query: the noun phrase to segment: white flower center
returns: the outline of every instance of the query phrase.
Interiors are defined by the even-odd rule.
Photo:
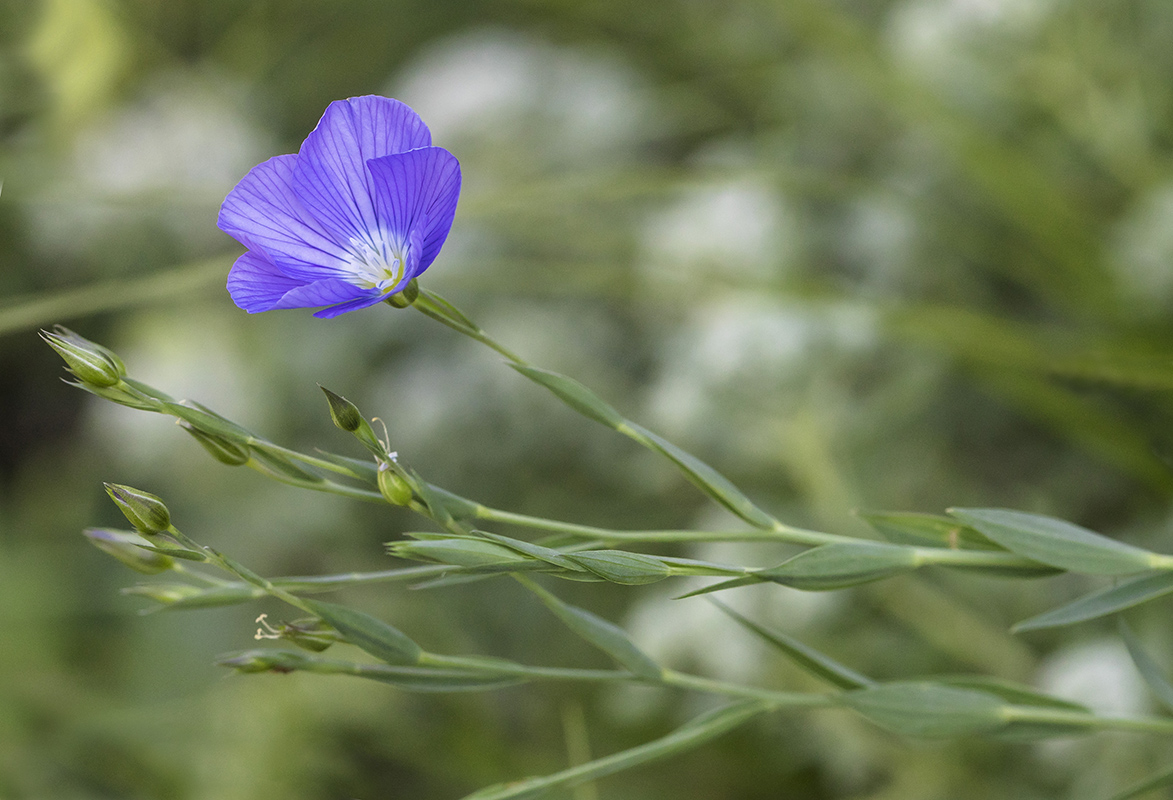
[[[407,251],[407,247],[393,240],[391,236],[379,230],[370,240],[351,239],[349,248],[351,257],[348,267],[351,274],[350,282],[365,289],[373,288],[385,293],[397,285],[404,275]]]

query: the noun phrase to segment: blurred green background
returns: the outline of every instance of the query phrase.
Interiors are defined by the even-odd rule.
[[[503,508],[613,527],[732,526],[656,457],[572,414],[475,345],[413,313],[380,307],[326,322],[294,310],[251,317],[234,307],[222,285],[238,246],[214,227],[219,201],[254,163],[297,148],[330,100],[376,92],[408,101],[463,164],[464,190],[452,236],[425,281],[534,363],[576,376],[630,415],[712,463],[786,521],[866,536],[852,510],[1000,506],[1050,513],[1168,553],[1173,470],[1173,6],[1165,0],[655,0],[393,0],[0,0],[0,775],[1,798],[456,798],[484,784],[565,767],[569,740],[585,729],[596,756],[656,737],[707,706],[703,698],[660,692],[539,685],[481,695],[419,696],[343,678],[226,675],[211,663],[217,653],[250,646],[257,607],[137,616],[145,601],[117,593],[138,577],[84,543],[82,527],[122,524],[100,481],[132,484],[165,497],[180,528],[268,575],[391,567],[381,544],[421,524],[399,511],[300,492],[216,463],[167,419],[105,405],[60,383],[61,361],[33,334],[57,321],[117,350],[135,376],[176,396],[197,399],[281,443],[359,453],[330,423],[317,381],[386,420],[395,449],[433,483]],[[842,711],[777,715],[678,759],[607,780],[574,799],[1099,798],[1173,759],[1163,741],[1115,734],[1041,745],[899,742]],[[976,671],[1029,682],[1113,713],[1145,712],[1149,703],[1109,623],[1011,638],[1008,626],[1096,586],[1080,577],[1014,582],[932,573],[819,596],[759,586],[726,593],[730,603],[879,678]],[[605,665],[520,589],[502,580],[428,592],[382,586],[344,595],[439,652],[493,654],[546,665]],[[703,674],[793,688],[817,688],[699,600],[673,601],[688,585],[556,585],[562,595],[624,624],[653,656]],[[1167,601],[1129,615],[1163,663],[1173,663]],[[732,545],[674,550],[678,555],[769,565],[785,550]]]

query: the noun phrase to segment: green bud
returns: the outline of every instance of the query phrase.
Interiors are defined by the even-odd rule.
[[[365,421],[355,404],[343,397],[318,384],[327,398],[332,419],[335,425],[343,431],[354,433],[359,430]]]
[[[57,332],[41,331],[41,336],[64,360],[72,373],[83,382],[101,388],[111,387],[120,383],[125,374],[125,369],[111,352],[63,328],[59,328]]]
[[[189,584],[141,584],[132,587],[128,587],[121,590],[121,594],[147,597],[164,605],[171,605],[200,595],[204,591],[199,587]]]
[[[406,308],[412,305],[419,296],[419,288],[417,279],[413,278],[408,283],[403,290],[389,297],[384,301],[395,308]]]
[[[151,535],[167,531],[171,525],[169,511],[161,499],[155,495],[123,485],[104,483],[107,493],[116,504],[127,519],[140,533]]]
[[[147,544],[146,540],[137,533],[91,528],[83,531],[83,535],[95,546],[132,569],[145,574],[156,574],[173,568],[175,562],[170,556],[149,550],[139,546]]]
[[[272,650],[250,650],[217,659],[216,663],[221,666],[227,666],[243,673],[257,673],[269,671],[284,673],[292,672],[310,663],[306,657],[292,651]]]
[[[351,433],[376,457],[382,459],[386,454],[386,447],[375,434],[370,424],[362,416],[355,404],[343,397],[319,385],[327,397],[332,419],[337,427],[344,431]]]
[[[399,475],[391,464],[384,462],[379,465],[377,478],[378,488],[385,499],[393,505],[404,506],[411,501],[413,494],[412,489],[404,479]]]
[[[243,465],[248,462],[250,455],[248,448],[230,441],[222,437],[211,434],[194,427],[190,423],[180,422],[180,426],[185,430],[214,458],[221,463],[231,466]]]

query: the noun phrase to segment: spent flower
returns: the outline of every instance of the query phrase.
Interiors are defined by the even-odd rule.
[[[462,180],[458,160],[445,149],[432,146],[430,131],[414,111],[400,101],[378,96],[362,96],[332,103],[296,154],[277,156],[253,168],[224,199],[217,226],[244,244],[248,251],[235,262],[227,281],[234,303],[251,313],[276,309],[325,306],[314,315],[327,318],[378,303],[406,289],[435,259],[451,228]]]

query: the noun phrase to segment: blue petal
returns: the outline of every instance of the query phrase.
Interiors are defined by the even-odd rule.
[[[270,310],[287,292],[304,284],[304,282],[287,276],[263,256],[253,251],[247,251],[236,261],[229,274],[227,284],[228,291],[237,306],[251,313],[256,313]]]
[[[389,294],[379,294],[377,293],[372,296],[361,298],[325,308],[314,313],[313,317],[326,319],[335,317],[343,313],[368,307],[377,303],[385,299]]]
[[[375,244],[372,234],[377,228],[370,176],[366,168],[367,160],[431,145],[431,133],[418,115],[405,104],[385,97],[365,96],[331,103],[318,125],[301,146],[294,176],[294,186],[303,203],[314,210],[315,216],[344,242],[357,239]]]
[[[379,219],[385,229],[405,241],[420,241],[419,251],[409,266],[409,278],[421,273],[435,260],[449,232],[453,221],[461,184],[461,174],[458,161],[450,152],[438,147],[428,147],[370,160],[366,165],[374,179],[374,193]]]
[[[290,277],[303,278],[300,283],[335,276],[344,271],[350,256],[332,233],[318,223],[297,198],[290,185],[298,156],[282,155],[268,160],[253,168],[227,196],[220,209],[218,227],[245,245],[248,249],[261,251]]]
[[[343,280],[330,278],[309,282],[288,276],[261,253],[249,250],[235,262],[228,279],[228,289],[235,303],[250,313],[279,309],[322,306],[372,298],[375,303],[381,298],[377,292],[360,288]]]

